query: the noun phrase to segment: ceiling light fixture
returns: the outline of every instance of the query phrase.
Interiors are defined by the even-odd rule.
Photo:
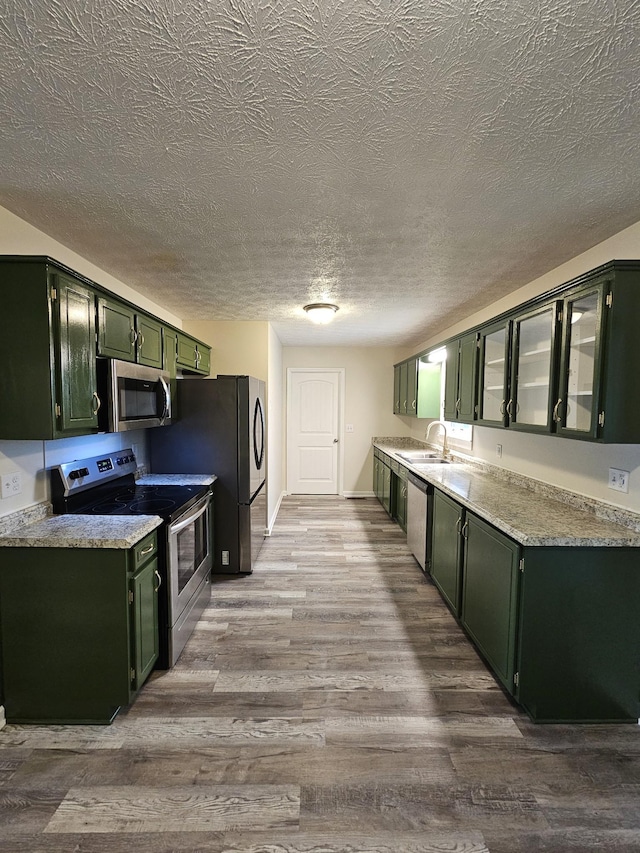
[[[327,324],[332,320],[335,314],[339,309],[337,305],[329,303],[313,303],[304,306],[303,309],[307,314],[310,320],[317,324]]]

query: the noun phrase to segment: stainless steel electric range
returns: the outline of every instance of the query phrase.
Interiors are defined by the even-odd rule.
[[[58,465],[51,470],[52,500],[54,512],[61,514],[102,515],[155,515],[163,519],[159,544],[159,559],[162,582],[159,591],[159,608],[160,652],[157,668],[167,669],[175,664],[210,597],[211,545],[211,486],[164,483],[145,484],[135,480],[136,460],[131,448]]]

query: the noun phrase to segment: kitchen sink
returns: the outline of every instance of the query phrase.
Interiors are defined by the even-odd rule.
[[[415,462],[442,459],[436,452],[416,451],[409,451],[405,452],[398,452],[397,455],[408,462]]]
[[[439,457],[419,461],[413,461],[410,463],[414,468],[419,469],[427,469],[434,464],[449,464],[449,460]]]

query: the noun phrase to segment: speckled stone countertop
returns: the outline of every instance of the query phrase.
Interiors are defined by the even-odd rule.
[[[21,523],[14,517],[6,522],[5,529],[0,525],[0,547],[84,548],[129,549],[163,523],[159,516],[122,516],[52,515],[50,504],[43,503],[24,512]],[[141,485],[211,485],[217,479],[215,475],[167,474],[151,474],[141,477],[137,482]]]
[[[67,514],[68,515],[52,515],[44,519],[17,527],[7,534],[0,536],[0,547],[84,548],[117,549],[129,549],[163,523],[159,516],[95,516]]]
[[[217,479],[216,475],[176,474],[147,474],[137,480],[137,484],[142,485],[212,485]]]
[[[426,446],[411,440],[373,439],[374,445],[414,473],[524,546],[570,547],[640,547],[640,532],[622,524],[597,516],[592,512],[569,504],[500,478],[484,471],[480,465],[455,461],[448,464],[436,464],[418,469],[397,455],[397,451]]]

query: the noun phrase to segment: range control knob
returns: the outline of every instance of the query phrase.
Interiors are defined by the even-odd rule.
[[[88,469],[86,467],[78,469],[72,470],[69,475],[69,480],[76,480],[88,475],[89,473]]]

